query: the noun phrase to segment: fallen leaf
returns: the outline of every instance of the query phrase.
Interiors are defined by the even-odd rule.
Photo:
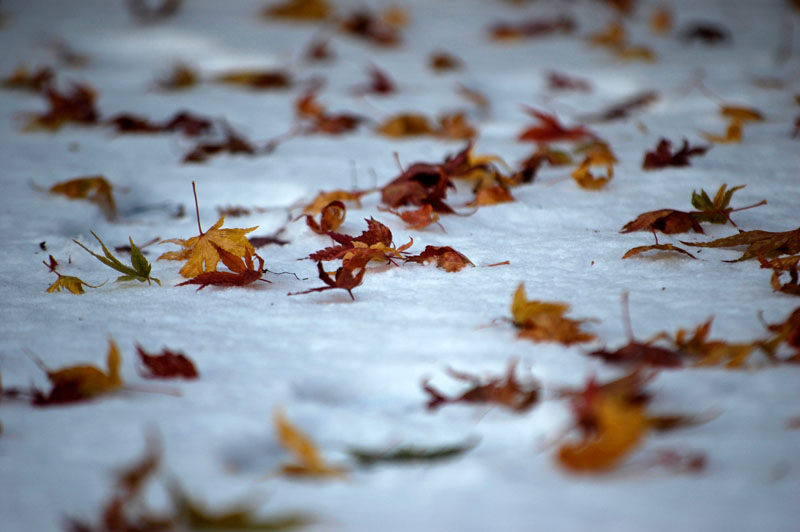
[[[414,163],[407,168],[397,177],[381,188],[381,202],[391,208],[407,205],[421,206],[429,203],[436,212],[453,213],[453,209],[445,201],[448,188],[456,188],[447,175],[448,160],[444,164],[428,163]]]
[[[91,285],[74,276],[66,276],[54,271],[58,277],[54,283],[48,287],[47,292],[50,293],[60,292],[62,288],[74,294],[79,295],[84,293],[83,285],[92,288],[97,288],[106,283],[99,285]]]
[[[717,366],[723,364],[729,368],[742,368],[756,347],[756,343],[746,344],[732,344],[719,340],[708,340],[713,318],[695,328],[694,332],[689,337],[689,331],[680,329],[676,332],[673,341],[674,345],[685,356],[694,358],[696,366]]]
[[[445,51],[437,51],[430,54],[428,61],[428,66],[433,70],[437,72],[443,72],[457,70],[463,68],[463,62],[457,57]]]
[[[659,95],[656,91],[647,90],[635,94],[598,112],[583,116],[582,120],[586,122],[606,122],[628,118],[632,112],[639,111],[655,102],[659,99]]]
[[[671,147],[671,142],[665,138],[661,138],[655,150],[646,152],[642,165],[642,169],[650,170],[672,166],[690,166],[689,158],[696,156],[703,155],[710,148],[707,146],[697,146],[691,147],[684,138],[682,148],[672,154]]]
[[[332,203],[354,202],[360,209],[361,205],[361,197],[372,191],[366,190],[355,190],[347,191],[339,189],[331,191],[321,192],[309,203],[303,207],[303,212],[310,215],[320,214],[325,208]]]
[[[261,15],[266,18],[288,19],[294,21],[317,21],[327,19],[332,13],[333,9],[331,4],[326,0],[286,0],[282,2],[268,6],[262,10]]]
[[[650,17],[649,21],[649,25],[652,32],[657,35],[663,35],[671,30],[673,23],[673,19],[671,10],[663,5],[655,8]]]
[[[488,206],[503,203],[514,202],[515,200],[508,187],[500,184],[495,185],[480,187],[476,192],[475,198],[470,202],[466,204],[469,206]]]
[[[733,248],[747,246],[741,257],[730,262],[744,261],[762,256],[766,258],[772,258],[781,255],[791,255],[800,254],[800,228],[783,232],[773,232],[758,230],[746,231],[727,237],[716,239],[710,242],[681,242],[687,245],[698,247],[721,248]]]
[[[729,204],[735,192],[745,187],[745,184],[728,189],[726,184],[722,184],[715,194],[713,201],[702,188],[699,194],[693,191],[691,201],[692,205],[700,212],[693,213],[694,218],[700,222],[706,222],[718,224],[730,223],[735,227],[737,227],[730,217],[730,213],[755,207],[766,204],[766,200],[757,203],[749,206],[735,209],[730,207]]]
[[[267,281],[260,278],[263,274],[264,260],[256,254],[239,257],[227,251],[212,241],[210,242],[220,259],[232,272],[209,271],[203,272],[175,286],[182,286],[190,284],[199,284],[198,291],[210,285],[219,286],[245,286],[260,280]],[[254,268],[253,255],[259,260],[259,266]]]
[[[691,22],[681,32],[681,37],[684,41],[689,42],[700,41],[706,44],[720,44],[731,40],[730,33],[726,28],[716,23],[706,22]]]
[[[75,178],[54,184],[49,190],[50,193],[64,195],[71,199],[84,199],[98,205],[108,220],[112,220],[116,218],[116,206],[113,197],[112,186],[105,177],[98,175]]]
[[[196,379],[199,375],[193,362],[181,352],[175,352],[165,348],[160,354],[151,354],[145,351],[141,346],[137,344],[136,349],[141,361],[147,369],[147,372],[141,375],[147,378],[175,378]]]
[[[471,387],[459,396],[450,398],[445,396],[440,392],[431,386],[427,380],[422,383],[423,389],[430,397],[427,404],[428,410],[434,410],[446,404],[465,403],[487,404],[498,405],[519,413],[527,411],[535,405],[539,399],[540,387],[539,382],[531,378],[525,381],[518,381],[515,375],[518,360],[511,359],[506,375],[499,377],[491,377],[484,379],[477,376],[448,369],[448,374],[453,378],[470,383]]]
[[[592,85],[588,80],[572,76],[559,72],[552,71],[547,73],[547,88],[550,90],[573,91],[590,92],[592,89]]]
[[[782,272],[779,270],[774,270],[771,279],[771,285],[775,291],[793,295],[800,296],[800,279],[798,276],[798,270],[796,266],[795,268],[788,269],[789,279],[784,283],[781,282],[781,278]]]
[[[739,143],[742,139],[742,122],[738,120],[732,120],[729,124],[725,134],[721,135],[700,131],[699,134],[709,142],[716,143]]]
[[[784,322],[767,325],[767,329],[774,335],[770,338],[760,343],[760,346],[772,359],[777,360],[777,352],[779,347],[784,344],[789,348],[794,349],[794,355],[786,360],[800,364],[800,307],[796,307],[791,313]]]
[[[391,137],[402,137],[428,135],[432,135],[435,131],[433,127],[426,116],[419,114],[407,113],[391,116],[379,124],[376,131],[383,135]]]
[[[695,218],[692,213],[671,209],[661,209],[659,210],[646,212],[641,214],[635,219],[627,223],[620,231],[622,233],[628,233],[636,231],[657,231],[667,234],[685,233],[691,230],[698,233],[704,233],[704,231]]]
[[[325,477],[344,478],[347,472],[344,468],[328,464],[321,455],[317,447],[311,439],[290,422],[282,410],[275,410],[273,414],[273,423],[279,443],[294,456],[294,462],[284,464],[280,467],[280,471],[283,475],[321,478]]]
[[[574,320],[563,316],[569,309],[569,305],[561,302],[547,302],[535,300],[528,301],[526,296],[524,283],[520,283],[514,295],[511,308],[512,322],[520,330],[518,334],[519,338],[527,338],[537,342],[544,341],[553,341],[568,345],[575,343],[589,342],[595,339],[594,335],[580,329],[581,325],[587,320]]]
[[[360,285],[366,272],[366,263],[360,264],[351,263],[348,267],[344,266],[338,268],[333,279],[330,276],[324,269],[321,262],[317,264],[319,277],[327,286],[312,289],[300,292],[290,293],[287,295],[300,295],[315,292],[319,292],[332,289],[342,289],[347,291],[353,301],[355,299],[351,290]],[[358,274],[353,272],[358,269]]]
[[[205,162],[208,158],[222,153],[254,155],[257,150],[248,140],[229,128],[226,128],[224,140],[216,142],[201,142],[185,155],[182,161],[184,163],[198,163]]]
[[[363,8],[352,12],[347,16],[339,20],[339,27],[341,31],[350,36],[362,39],[372,44],[384,47],[392,47],[400,44],[402,40],[399,32],[396,26],[367,9]]]
[[[378,208],[383,212],[388,212],[401,218],[407,225],[407,229],[421,230],[431,224],[435,223],[441,227],[438,221],[440,216],[434,210],[432,205],[428,204],[423,204],[418,209],[402,211],[402,212],[392,209],[388,209]]]
[[[369,68],[368,73],[370,79],[366,83],[353,87],[353,92],[358,95],[364,95],[368,94],[377,95],[388,95],[397,91],[395,83],[386,72],[373,65]]]
[[[336,231],[344,221],[346,216],[346,207],[342,201],[337,200],[329,203],[322,209],[319,223],[310,215],[306,215],[306,223],[308,227],[318,234],[326,234],[331,231]]]
[[[59,129],[64,125],[69,123],[87,125],[95,124],[100,116],[94,105],[96,97],[95,91],[87,85],[73,84],[69,92],[60,93],[52,86],[47,87],[45,94],[49,108],[47,112],[32,115],[24,128],[25,131],[34,131],[45,130],[53,132]]]
[[[626,259],[640,254],[646,252],[655,250],[660,251],[670,251],[684,254],[696,260],[696,257],[687,251],[672,244],[653,244],[655,245],[639,246],[629,249],[621,258]]]
[[[8,89],[23,90],[38,93],[44,91],[53,82],[54,72],[48,67],[42,67],[38,69],[29,71],[26,66],[19,66],[13,73],[2,80],[2,87]]]
[[[304,57],[307,61],[314,62],[325,62],[334,59],[335,55],[331,50],[329,41],[314,38],[308,45],[305,50]]]
[[[131,251],[131,266],[127,266],[114,256],[99,237],[92,230],[91,234],[97,239],[100,244],[104,254],[102,256],[92,251],[76,240],[73,241],[101,262],[111,268],[123,274],[116,279],[117,282],[135,280],[148,283],[155,282],[159,285],[161,284],[159,279],[151,277],[151,265],[134,243],[129,236]]]
[[[392,464],[425,463],[452,459],[465,453],[475,447],[475,442],[470,442],[449,445],[425,447],[404,445],[397,445],[385,450],[373,450],[361,448],[349,448],[348,453],[362,466],[368,467],[384,463]]]
[[[354,130],[365,119],[357,115],[349,113],[342,113],[334,114],[328,113],[325,109],[316,99],[316,95],[320,87],[312,87],[295,102],[295,109],[298,119],[304,122],[304,133],[308,134],[319,133],[331,135],[339,135]]]
[[[581,163],[571,174],[571,176],[581,188],[592,190],[598,190],[605,187],[612,178],[614,174],[613,165],[616,161],[614,155],[606,145],[599,144],[605,148],[595,148],[592,152],[587,154]],[[604,176],[598,177],[591,173],[592,166],[600,166],[605,167],[606,172]]]
[[[522,22],[498,22],[492,25],[489,29],[490,37],[495,40],[502,41],[540,37],[558,33],[569,33],[575,30],[576,24],[573,18],[566,16],[561,16],[548,19],[546,18],[536,18],[520,21]]]
[[[289,88],[292,84],[292,80],[290,74],[282,70],[236,70],[215,76],[214,81],[221,83],[249,88],[256,90],[263,90],[282,89]]]
[[[426,263],[435,260],[438,268],[441,268],[448,272],[457,272],[467,266],[474,266],[474,264],[464,255],[449,246],[432,246],[428,245],[423,252],[418,255],[408,256],[403,259],[408,262]]]
[[[539,123],[524,130],[518,136],[518,140],[523,141],[530,141],[539,143],[543,143],[563,141],[576,141],[588,139],[595,137],[594,133],[583,126],[576,126],[569,128],[564,127],[557,119],[554,115],[544,113],[532,108],[526,107],[526,112],[538,120]]]
[[[194,68],[184,63],[179,62],[173,65],[169,73],[156,81],[156,87],[165,91],[176,91],[189,89],[197,85],[199,81],[199,74]]]
[[[124,385],[119,372],[121,359],[117,346],[113,340],[109,338],[109,350],[107,356],[107,373],[94,366],[88,365],[73,366],[57,370],[50,370],[42,366],[52,386],[51,391],[46,395],[38,391],[33,404],[42,405],[61,404],[85,400],[120,389]]]
[[[243,229],[237,228],[221,229],[225,217],[221,216],[217,222],[206,232],[202,231],[199,218],[199,209],[196,201],[196,210],[199,235],[186,240],[180,239],[168,239],[160,242],[178,244],[183,249],[164,253],[156,260],[172,260],[187,261],[180,271],[185,278],[192,278],[204,272],[216,271],[217,265],[220,259],[217,248],[221,248],[235,256],[242,258],[253,255],[255,251],[245,235],[259,226]]]
[[[127,0],[125,4],[129,11],[139,23],[152,23],[169,18],[177,14],[182,4],[182,0],[161,0],[156,2],[145,0]]]

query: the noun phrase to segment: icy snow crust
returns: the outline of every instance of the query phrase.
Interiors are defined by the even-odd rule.
[[[514,138],[529,121],[520,104],[556,113],[567,123],[645,88],[660,91],[660,101],[632,119],[593,126],[620,158],[611,185],[599,192],[580,190],[563,169],[544,169],[535,183],[514,190],[518,202],[480,209],[471,217],[443,216],[444,227],[409,232],[398,218],[378,211],[375,194],[350,210],[342,231],[357,235],[370,215],[392,228],[397,243],[453,246],[477,265],[455,274],[415,264],[368,273],[353,302],[343,290],[289,297],[285,294],[319,286],[314,262],[296,260],[330,244],[299,221],[288,226],[289,245],[261,248],[268,269],[300,276],[266,274],[270,281],[239,289],[177,287],[179,263],[153,262],[163,287],[111,282],[82,296],[44,293],[54,278],[40,263],[51,253],[66,265],[61,271],[95,284],[116,276],[72,242],[74,238],[92,246],[91,229],[111,245],[196,235],[190,181],[196,180],[204,229],[217,219],[217,206],[271,207],[273,211],[225,220],[227,227],[261,226],[254,234],[268,234],[284,224],[287,206],[310,200],[321,190],[381,185],[397,175],[393,151],[404,164],[438,160],[463,148],[460,142],[380,139],[366,128],[342,137],[316,136],[291,140],[266,157],[219,156],[202,165],[178,164],[191,142],[176,135],[115,135],[106,128],[68,127],[55,134],[22,134],[23,113],[44,109],[40,96],[0,90],[0,150],[3,319],[0,323],[0,366],[5,386],[47,385],[45,377],[26,354],[30,350],[52,368],[87,362],[103,365],[109,335],[121,346],[125,381],[151,387],[136,372],[134,344],[185,351],[199,366],[200,380],[165,384],[182,396],[124,392],[81,404],[41,409],[10,401],[0,406],[0,529],[9,532],[55,532],[66,514],[92,520],[112,486],[111,471],[141,455],[146,427],[156,426],[163,438],[168,469],[195,495],[220,508],[253,493],[266,513],[301,509],[318,519],[309,530],[520,531],[798,531],[800,504],[799,432],[786,429],[787,419],[800,414],[800,369],[783,366],[750,371],[695,369],[662,372],[652,384],[654,411],[719,414],[704,425],[651,437],[615,471],[599,476],[573,476],[556,466],[552,444],[572,422],[566,401],[546,400],[525,415],[459,404],[427,413],[421,379],[454,394],[464,388],[442,371],[448,366],[480,374],[500,374],[514,357],[548,389],[621,374],[584,353],[627,343],[620,307],[621,294],[629,290],[631,318],[637,338],[697,325],[714,315],[713,337],[743,343],[765,335],[763,323],[783,321],[800,300],[773,292],[757,262],[727,263],[734,251],[704,250],[697,260],[647,255],[622,261],[626,249],[653,242],[649,233],[619,234],[621,226],[642,212],[662,208],[689,209],[690,191],[745,184],[733,202],[741,206],[767,198],[769,205],[734,215],[742,229],[789,230],[798,225],[800,144],[790,136],[799,86],[797,37],[790,61],[775,63],[782,28],[790,14],[782,1],[672,1],[677,27],[698,18],[722,23],[732,31],[733,44],[709,47],[651,35],[645,22],[655,3],[643,2],[630,28],[632,42],[650,45],[660,57],[656,63],[625,63],[579,38],[603,28],[613,15],[599,2],[536,2],[521,8],[486,0],[405,1],[413,19],[401,48],[381,50],[333,33],[334,64],[309,67],[299,56],[317,29],[312,25],[265,22],[256,16],[264,1],[191,0],[175,18],[146,27],[133,22],[119,1],[17,2],[0,6],[10,16],[0,32],[0,71],[54,63],[46,42],[57,37],[91,56],[86,69],[58,68],[58,82],[85,81],[98,89],[102,116],[128,111],[162,120],[182,108],[226,119],[253,141],[264,142],[291,127],[293,101],[303,90],[255,92],[206,83],[186,92],[158,93],[151,84],[177,59],[189,61],[205,75],[245,66],[288,66],[300,80],[322,75],[328,81],[319,98],[331,111],[348,110],[379,118],[408,109],[434,114],[470,105],[453,94],[459,81],[486,93],[493,105],[488,118],[473,117],[481,129],[476,152],[497,154],[514,165],[533,149]],[[387,466],[355,471],[347,482],[301,482],[266,476],[288,457],[273,435],[269,414],[278,405],[317,442],[330,461],[344,462],[349,446],[438,445],[479,438],[479,446],[458,459],[429,465]],[[701,68],[707,85],[727,100],[762,109],[767,121],[746,126],[742,145],[718,145],[687,167],[644,173],[641,158],[662,137],[699,143],[698,130],[724,131],[715,101],[686,87]],[[509,323],[481,327],[508,315],[512,292],[524,280],[530,298],[569,302],[572,316],[599,319],[586,325],[599,341],[573,347],[519,340]],[[566,12],[578,18],[578,33],[506,44],[489,43],[486,28],[491,22]],[[89,173],[106,175],[115,188],[121,219],[110,224],[93,205],[49,195],[35,188]],[[680,475],[642,466],[658,448],[704,450],[710,461],[702,474]],[[396,96],[356,98],[350,91],[374,62],[400,83]],[[557,94],[546,91],[544,73],[553,69],[592,80],[594,92]],[[428,54],[439,48],[457,54],[467,67],[455,73],[433,74],[426,66]],[[765,90],[750,83],[757,74],[791,79],[783,90]],[[734,234],[730,226],[706,226],[708,238]],[[464,189],[448,200],[460,207],[471,197]],[[171,218],[178,203],[186,206],[187,217]],[[151,261],[168,245],[151,247]],[[364,3],[340,1],[341,10]],[[484,267],[508,259],[509,266]]]

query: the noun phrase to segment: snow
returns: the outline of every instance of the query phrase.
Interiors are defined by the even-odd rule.
[[[548,390],[622,373],[585,354],[604,345],[614,349],[627,342],[620,300],[629,291],[631,321],[637,338],[694,327],[714,315],[712,337],[740,343],[766,336],[763,323],[781,322],[798,304],[797,297],[775,293],[757,262],[727,263],[735,251],[704,250],[697,260],[649,255],[622,261],[625,250],[652,242],[648,233],[619,234],[619,228],[642,212],[662,208],[689,209],[690,191],[746,184],[733,198],[736,206],[768,199],[768,205],[733,215],[740,228],[784,231],[798,226],[800,143],[792,137],[800,51],[783,63],[775,60],[787,24],[800,22],[783,1],[672,1],[676,29],[660,38],[646,28],[655,2],[643,1],[629,26],[632,42],[654,47],[659,61],[626,63],[582,40],[614,18],[608,7],[596,2],[535,2],[519,7],[491,0],[405,1],[412,18],[401,47],[383,50],[312,25],[266,22],[256,16],[264,1],[187,0],[178,16],[150,26],[134,23],[119,1],[14,2],[0,5],[8,17],[0,32],[0,74],[18,67],[55,64],[50,42],[58,38],[91,58],[86,69],[58,68],[58,82],[83,81],[97,88],[103,117],[128,110],[160,121],[182,108],[224,119],[260,144],[291,128],[294,100],[303,90],[255,92],[207,83],[185,92],[159,93],[152,85],[177,60],[188,61],[206,75],[241,67],[288,67],[298,80],[327,79],[319,98],[331,111],[353,111],[379,119],[396,112],[470,109],[453,91],[459,82],[484,92],[493,104],[489,116],[470,115],[481,129],[476,152],[497,154],[514,165],[533,150],[514,138],[530,121],[521,104],[557,113],[567,124],[642,90],[658,90],[660,101],[628,120],[592,125],[620,159],[609,187],[597,192],[579,189],[563,169],[543,169],[535,183],[514,190],[518,202],[482,208],[470,217],[444,216],[439,227],[410,232],[398,218],[379,211],[375,194],[351,209],[341,231],[357,235],[370,215],[392,228],[397,243],[453,246],[477,265],[457,273],[415,264],[369,271],[352,300],[343,290],[289,297],[285,294],[320,286],[314,262],[296,260],[330,244],[297,221],[282,234],[291,244],[261,248],[269,270],[300,276],[266,274],[271,283],[225,289],[180,287],[179,263],[153,262],[162,287],[110,282],[81,296],[44,292],[55,277],[39,264],[51,253],[64,265],[60,271],[95,284],[116,276],[71,241],[94,245],[92,230],[110,245],[196,235],[190,181],[196,180],[203,228],[216,221],[218,206],[266,207],[267,211],[226,220],[226,227],[261,226],[252,234],[267,235],[285,224],[288,207],[311,199],[321,190],[382,185],[398,174],[393,151],[403,164],[438,160],[463,148],[461,142],[380,139],[366,128],[342,137],[311,136],[289,140],[269,156],[218,156],[201,165],[179,164],[192,142],[175,135],[115,135],[107,128],[68,127],[55,134],[21,132],[25,113],[43,110],[42,97],[0,90],[0,151],[3,319],[0,323],[0,367],[4,386],[48,386],[31,353],[53,368],[86,362],[103,365],[109,336],[121,346],[124,378],[129,385],[181,394],[126,391],[81,404],[44,408],[7,400],[0,406],[0,523],[9,532],[61,530],[64,515],[94,519],[112,486],[112,471],[140,455],[147,429],[155,426],[163,439],[167,469],[196,495],[218,508],[255,493],[265,514],[298,509],[318,519],[308,530],[514,531],[519,530],[707,531],[796,530],[800,521],[798,432],[786,429],[787,419],[800,415],[800,368],[781,366],[753,370],[695,369],[662,372],[651,385],[654,411],[714,415],[709,423],[651,437],[618,468],[604,475],[572,475],[557,467],[554,443],[572,423],[567,402],[549,398],[525,414],[458,404],[428,413],[420,383],[425,378],[450,393],[464,389],[444,372],[447,366],[480,374],[501,374],[513,357]],[[349,446],[440,445],[476,439],[477,447],[457,459],[439,463],[357,469],[346,482],[305,482],[269,476],[287,457],[272,434],[271,413],[277,406],[314,439],[331,462],[346,463]],[[717,145],[689,167],[643,172],[641,158],[662,138],[702,143],[697,130],[724,131],[716,102],[690,86],[702,70],[705,84],[725,100],[761,109],[767,121],[745,126],[743,144]],[[521,340],[507,322],[512,293],[524,281],[530,298],[569,302],[572,317],[597,319],[585,326],[600,340],[572,347]],[[490,43],[485,29],[491,22],[564,13],[577,17],[577,33],[506,44]],[[134,347],[137,343],[154,352],[164,346],[185,352],[199,367],[201,379],[154,384],[137,376]],[[40,189],[76,176],[103,174],[113,183],[121,217],[111,223],[91,204],[51,196]],[[697,475],[644,466],[660,448],[706,452],[709,467]],[[723,24],[732,32],[733,43],[714,46],[681,43],[677,31],[698,18]],[[355,98],[349,88],[364,81],[371,63],[387,71],[400,85],[396,96]],[[547,92],[543,75],[553,69],[586,78],[595,85],[591,93]],[[336,60],[314,67],[300,59],[305,45],[316,35],[330,36]],[[434,75],[425,66],[430,51],[447,49],[467,64],[463,71]],[[766,75],[789,80],[780,91],[758,88],[751,78]],[[708,238],[733,235],[731,226],[705,226]],[[459,207],[471,198],[463,188],[449,200]],[[167,245],[149,248],[152,261]],[[339,1],[342,10],[364,3]],[[172,217],[180,204],[188,215]]]

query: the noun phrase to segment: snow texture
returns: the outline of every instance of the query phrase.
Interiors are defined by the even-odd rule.
[[[153,260],[168,244],[147,249],[162,287],[112,282],[116,275],[74,244],[73,238],[95,248],[91,230],[111,245],[196,235],[191,183],[196,180],[203,227],[211,227],[220,207],[238,205],[263,209],[247,217],[227,217],[226,227],[260,226],[254,235],[270,234],[286,223],[289,207],[309,201],[321,190],[379,186],[398,175],[396,162],[439,161],[465,144],[429,139],[396,140],[378,137],[367,126],[350,135],[293,138],[268,156],[216,156],[204,165],[179,164],[193,142],[176,135],[117,135],[105,127],[67,127],[57,133],[22,133],[26,113],[44,110],[41,96],[0,90],[2,294],[0,365],[4,386],[48,386],[29,354],[34,353],[51,369],[85,362],[104,365],[108,336],[121,346],[124,379],[132,386],[180,391],[180,397],[129,390],[75,406],[40,408],[9,400],[0,405],[0,528],[7,532],[48,532],[62,529],[64,515],[93,519],[112,486],[112,471],[140,455],[148,427],[156,427],[163,437],[168,468],[195,495],[220,508],[254,493],[265,514],[298,509],[317,518],[310,531],[653,531],[797,531],[800,521],[800,459],[797,430],[787,430],[787,420],[800,414],[800,368],[768,365],[756,370],[688,369],[661,372],[651,385],[654,411],[715,414],[706,424],[651,437],[617,469],[601,476],[568,474],[557,466],[553,444],[572,424],[568,402],[549,398],[525,414],[457,404],[430,414],[420,383],[425,378],[451,394],[464,389],[443,371],[448,367],[483,374],[500,374],[513,357],[551,392],[564,385],[581,385],[590,376],[612,377],[622,372],[586,355],[591,349],[627,343],[620,296],[629,291],[631,320],[637,339],[698,325],[714,315],[713,337],[741,343],[765,336],[764,323],[782,322],[798,303],[797,297],[775,293],[757,262],[727,263],[737,252],[705,249],[698,259],[650,254],[622,261],[625,250],[653,242],[649,233],[619,234],[620,227],[642,212],[662,208],[690,209],[691,191],[746,184],[732,202],[740,206],[767,199],[768,205],[733,215],[741,229],[788,230],[798,226],[800,142],[791,136],[800,88],[797,37],[788,60],[775,59],[799,13],[785,1],[671,1],[676,26],[667,36],[653,36],[646,23],[657,3],[643,0],[628,25],[632,41],[653,47],[657,62],[626,62],[584,40],[615,17],[603,2],[533,2],[519,6],[492,0],[403,1],[412,18],[399,48],[378,49],[324,27],[266,21],[257,16],[265,1],[187,0],[176,17],[146,26],[133,20],[120,0],[16,1],[1,4],[6,20],[0,32],[0,73],[7,76],[17,65],[56,65],[51,42],[58,39],[91,58],[85,69],[57,66],[58,85],[87,81],[99,92],[98,107],[105,118],[126,110],[161,120],[184,108],[223,119],[260,144],[289,130],[301,87],[260,93],[207,82],[184,92],[158,92],[152,84],[180,59],[208,76],[238,67],[287,67],[300,81],[322,76],[327,82],[319,97],[329,108],[382,118],[396,112],[471,109],[453,90],[460,83],[484,92],[493,105],[486,116],[470,111],[480,131],[476,152],[497,154],[514,166],[533,149],[515,138],[531,121],[522,104],[555,113],[568,124],[644,89],[658,90],[658,102],[629,119],[591,125],[620,158],[611,185],[596,193],[578,188],[565,169],[545,168],[533,183],[514,190],[516,202],[479,209],[472,217],[444,216],[441,225],[410,232],[398,218],[379,211],[376,194],[350,210],[341,231],[358,235],[371,215],[391,228],[398,243],[453,246],[477,265],[457,273],[415,264],[371,270],[351,300],[343,290],[289,297],[285,294],[319,286],[314,262],[297,260],[330,243],[297,220],[282,235],[291,243],[260,249],[271,272],[291,272],[245,288],[178,287],[180,263]],[[272,409],[282,406],[332,462],[347,463],[347,448],[447,444],[476,438],[477,448],[450,462],[356,470],[346,482],[302,482],[269,476],[288,456],[276,442],[270,422]],[[717,102],[692,86],[702,72],[704,84],[727,101],[758,108],[767,120],[746,125],[742,144],[717,145],[686,167],[644,172],[641,158],[663,138],[703,143],[697,131],[724,131]],[[507,321],[513,290],[524,281],[531,299],[565,301],[599,339],[590,345],[569,347],[521,340]],[[135,343],[155,352],[165,346],[185,352],[199,366],[200,380],[153,384],[136,373]],[[46,194],[43,189],[71,177],[104,174],[113,184],[121,218],[109,223],[94,205]],[[577,18],[576,33],[494,44],[486,31],[491,22],[565,13]],[[706,452],[709,467],[698,474],[679,474],[647,465],[660,448]],[[62,273],[105,285],[80,296],[44,292],[55,277],[40,264],[51,253],[62,263]],[[698,19],[728,27],[733,40],[715,46],[680,41],[679,30]],[[400,92],[386,97],[352,95],[372,63],[392,74]],[[553,69],[591,80],[593,92],[548,92],[545,74]],[[310,66],[301,55],[313,36],[330,37],[336,60]],[[440,48],[460,57],[466,67],[452,73],[432,73],[427,55]],[[447,200],[464,212],[472,194],[462,187]],[[770,90],[752,83],[757,76],[780,77],[786,85]],[[733,227],[705,225],[705,239],[733,234]],[[341,11],[365,2],[340,0]]]

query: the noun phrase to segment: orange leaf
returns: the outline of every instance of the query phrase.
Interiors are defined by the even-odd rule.
[[[93,203],[99,206],[105,215],[107,219],[112,220],[116,217],[116,208],[112,192],[112,186],[105,177],[97,175],[98,176],[88,176],[75,178],[70,180],[54,184],[49,190],[51,193],[64,195],[71,199],[84,199]]]
[[[330,465],[324,460],[316,446],[311,439],[290,422],[282,410],[275,410],[273,414],[273,423],[280,444],[293,455],[295,462],[284,464],[280,467],[280,472],[285,475],[290,476],[315,477],[332,477],[345,478],[347,470],[343,468]]]
[[[90,399],[99,395],[115,391],[122,387],[123,383],[119,371],[121,359],[118,349],[113,339],[109,339],[109,350],[107,356],[107,373],[94,366],[84,365],[69,367],[58,370],[49,370],[43,367],[52,385],[52,389],[48,395],[37,393],[35,404],[44,405],[65,403]]]

